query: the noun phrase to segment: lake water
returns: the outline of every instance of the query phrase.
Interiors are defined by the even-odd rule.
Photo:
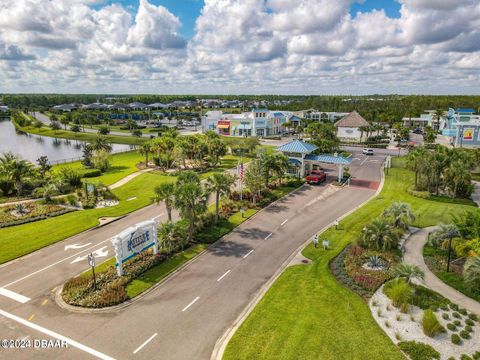
[[[54,163],[60,161],[78,159],[82,154],[82,146],[84,142],[72,140],[60,139],[48,137],[29,134],[23,134],[17,133],[13,124],[7,118],[0,121],[0,154],[4,152],[10,151],[20,156],[24,159],[35,163],[40,156],[47,156],[50,162]],[[113,152],[125,151],[134,148],[130,145],[112,144]]]

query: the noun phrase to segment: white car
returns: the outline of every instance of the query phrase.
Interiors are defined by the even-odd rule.
[[[372,155],[374,154],[373,149],[369,148],[364,148],[362,152],[363,154],[368,155]]]

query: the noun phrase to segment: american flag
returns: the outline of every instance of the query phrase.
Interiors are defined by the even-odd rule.
[[[237,167],[237,172],[239,177],[242,182],[243,180],[244,170],[243,163],[239,163]]]

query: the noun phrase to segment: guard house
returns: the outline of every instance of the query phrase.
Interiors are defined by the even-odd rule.
[[[302,177],[303,177],[312,170],[321,167],[321,164],[333,164],[337,166],[338,170],[338,182],[342,180],[344,171],[344,167],[350,164],[351,160],[342,156],[325,154],[312,154],[319,148],[312,144],[298,140],[295,140],[275,149],[280,152],[281,152],[288,157],[291,165],[287,173]]]

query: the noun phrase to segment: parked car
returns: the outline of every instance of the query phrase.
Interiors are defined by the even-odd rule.
[[[412,131],[414,134],[423,135],[424,132],[423,131],[421,128],[417,128]]]
[[[306,178],[307,183],[312,184],[318,185],[319,184],[326,181],[327,178],[326,173],[320,170],[312,170],[308,176]]]
[[[374,155],[373,149],[369,148],[364,148],[362,151],[363,154],[368,155]]]

